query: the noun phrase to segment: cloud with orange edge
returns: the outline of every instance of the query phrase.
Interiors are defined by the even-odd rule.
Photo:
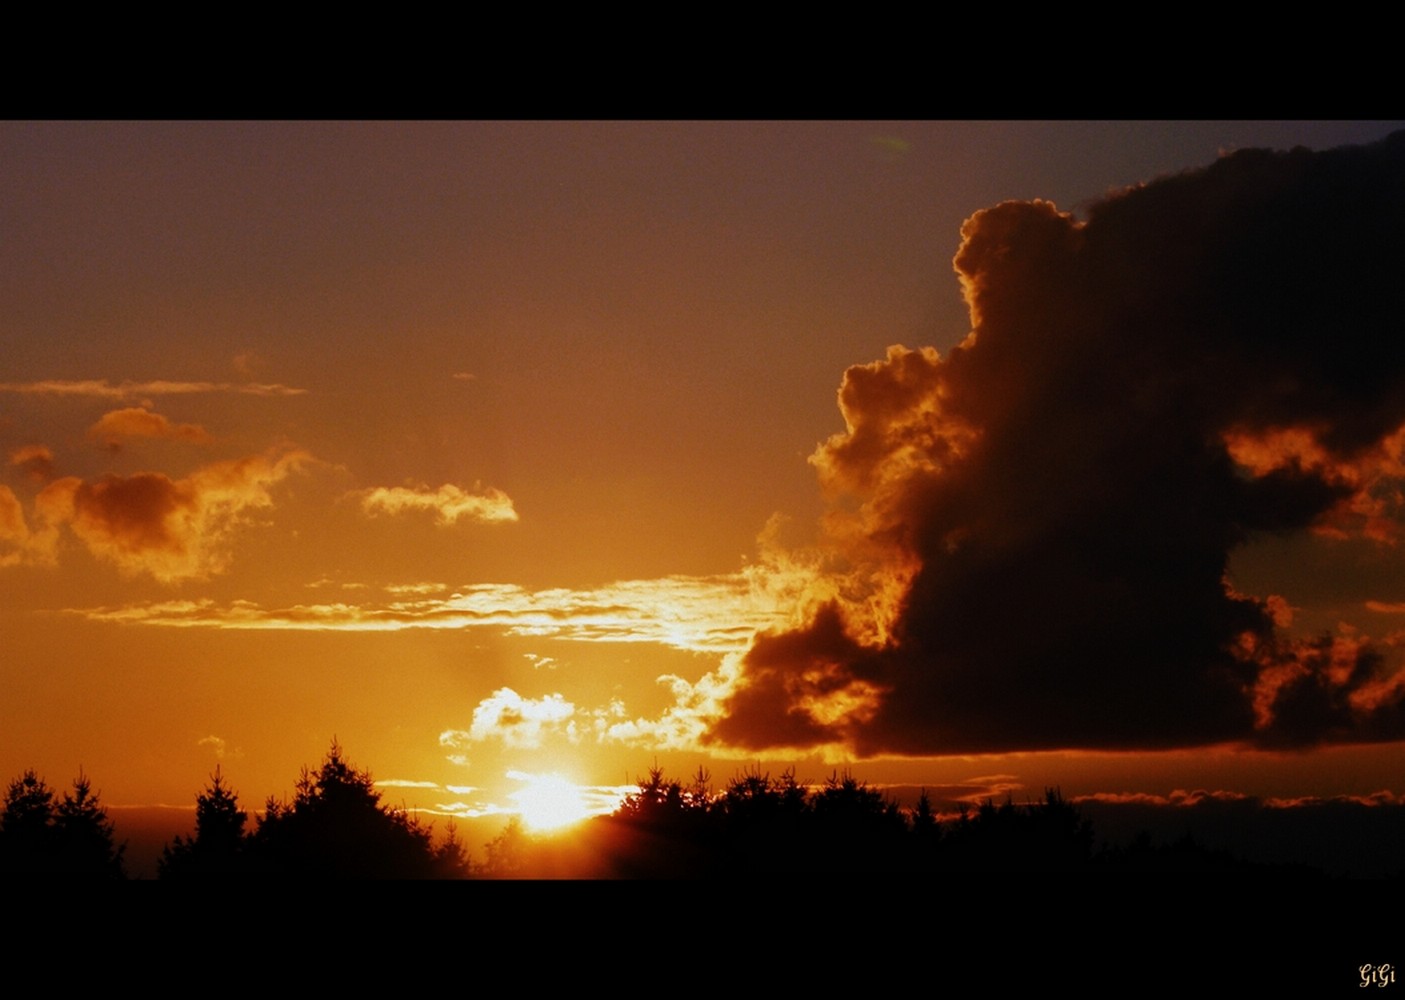
[[[541,747],[544,736],[561,733],[574,742],[580,737],[573,720],[577,707],[557,692],[537,699],[525,698],[509,687],[502,687],[480,701],[474,711],[469,731],[448,730],[440,735],[440,745],[449,748],[461,748],[468,742],[501,741],[504,746],[521,749]]]
[[[145,574],[166,583],[203,578],[226,571],[232,557],[230,546],[235,530],[253,510],[272,507],[271,488],[312,459],[307,452],[297,449],[210,464],[179,480],[161,473],[143,472],[129,476],[107,475],[89,482],[72,476],[51,481],[35,498],[36,518],[52,528],[63,524],[98,558],[113,563],[126,575]]]
[[[87,433],[89,438],[113,451],[119,450],[125,440],[132,438],[144,438],[170,440],[203,445],[211,443],[213,438],[202,426],[195,424],[179,424],[171,422],[167,417],[149,409],[138,407],[130,407],[107,412],[90,427]]]
[[[475,492],[466,491],[456,485],[446,483],[435,489],[424,485],[404,487],[378,487],[350,494],[360,499],[362,511],[370,517],[381,513],[394,515],[406,512],[426,511],[433,513],[437,524],[450,527],[461,520],[483,523],[512,523],[519,519],[511,498],[500,490],[491,488],[484,490],[475,484]]]
[[[0,547],[0,566],[17,565],[26,560],[26,550],[30,537],[20,501],[9,487],[0,485]]]
[[[677,649],[720,654],[745,649],[756,631],[793,622],[793,594],[760,586],[752,574],[740,573],[710,576],[673,576],[660,579],[619,581],[594,589],[557,588],[534,591],[512,584],[475,583],[457,589],[427,584],[385,587],[390,600],[376,600],[357,591],[357,599],[268,607],[246,599],[220,605],[208,599],[169,601],[65,610],[93,621],[182,628],[331,631],[394,631],[424,628],[440,629],[497,628],[510,634],[588,642],[655,643]]]
[[[893,346],[882,360],[848,368],[838,394],[845,427],[811,457],[828,501],[821,572],[835,581],[801,626],[761,633],[747,651],[707,741],[753,752],[841,744],[859,756],[1091,749],[1129,750],[1239,743],[1278,747],[1405,739],[1405,667],[1391,647],[1359,636],[1300,639],[1283,631],[1292,609],[1285,598],[1240,593],[1229,580],[1230,555],[1258,536],[1295,533],[1392,543],[1405,521],[1405,293],[1397,276],[1405,262],[1405,131],[1372,145],[1321,152],[1251,150],[1090,203],[1075,217],[1044,201],[1004,202],[967,219],[953,264],[970,312],[972,331],[949,353]]]

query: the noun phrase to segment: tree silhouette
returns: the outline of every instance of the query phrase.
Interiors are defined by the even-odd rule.
[[[72,794],[67,792],[56,811],[55,824],[67,872],[74,875],[119,879],[125,877],[122,860],[126,845],[118,846],[114,844],[114,828],[98,801],[98,794],[92,791],[90,782],[81,772],[74,781]]]
[[[125,878],[122,856],[126,847],[114,844],[114,829],[88,779],[81,771],[73,783],[73,791],[65,793],[61,802],[54,804],[54,793],[32,768],[8,785],[0,818],[0,871],[9,877],[72,877],[114,879]]]
[[[321,766],[313,772],[304,767],[291,804],[269,798],[265,814],[249,845],[252,870],[265,874],[304,878],[423,878],[464,877],[467,863],[460,846],[434,849],[430,828],[404,810],[382,805],[370,773],[353,767],[335,739]]]
[[[52,832],[54,807],[52,791],[32,768],[10,783],[5,795],[3,812],[0,816],[0,869],[9,877],[51,873],[54,865],[55,844]]]
[[[237,796],[224,782],[221,770],[217,767],[209,786],[197,796],[195,836],[189,839],[177,836],[172,844],[164,848],[157,866],[162,879],[175,879],[239,874],[247,869],[245,848],[247,813],[239,807]]]
[[[520,817],[513,815],[499,834],[486,845],[487,859],[482,872],[490,878],[512,878],[522,875],[526,865],[529,842]]]

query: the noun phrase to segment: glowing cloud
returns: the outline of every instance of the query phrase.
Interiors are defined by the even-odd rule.
[[[452,484],[445,484],[434,490],[426,486],[412,487],[379,487],[353,494],[361,498],[362,510],[369,515],[380,513],[397,514],[409,511],[432,511],[440,525],[453,525],[460,519],[484,523],[516,522],[518,518],[511,499],[500,490],[492,489],[477,493],[469,493]]]
[[[535,591],[509,584],[475,584],[443,595],[437,584],[386,588],[397,599],[386,602],[342,601],[268,608],[247,600],[221,605],[207,599],[68,610],[92,620],[174,627],[204,628],[387,631],[415,628],[456,629],[482,627],[500,628],[514,635],[529,635],[593,642],[657,643],[679,649],[722,653],[746,648],[757,629],[778,627],[793,620],[794,594],[770,590],[758,584],[757,574],[739,574],[623,581],[592,590],[555,589]]]
[[[138,407],[133,407],[107,412],[88,430],[88,437],[112,450],[118,450],[126,438],[153,438],[207,445],[213,439],[204,428],[195,424],[174,424],[164,416],[151,410]]]
[[[505,746],[517,748],[532,748],[540,746],[544,735],[558,732],[574,739],[577,734],[571,720],[576,712],[575,706],[558,694],[551,694],[539,699],[524,698],[511,688],[503,687],[481,701],[474,711],[471,727],[468,731],[450,730],[440,734],[440,746],[458,748],[469,742],[480,742],[492,739],[500,740]]]

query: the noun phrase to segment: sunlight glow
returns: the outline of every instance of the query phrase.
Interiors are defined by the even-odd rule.
[[[514,770],[508,772],[508,777],[525,783],[525,787],[508,795],[516,804],[523,820],[531,830],[551,830],[578,822],[589,815],[579,786],[557,774],[535,775]]]

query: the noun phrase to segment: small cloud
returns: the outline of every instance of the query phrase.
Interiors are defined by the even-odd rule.
[[[524,656],[532,663],[533,667],[539,669],[544,668],[555,669],[557,665],[557,660],[552,657],[540,655],[532,653],[525,653]]]
[[[211,748],[218,760],[235,759],[242,757],[244,752],[239,748],[231,749],[225,739],[216,735],[209,735],[198,740],[196,745]]]
[[[387,593],[397,595],[421,595],[442,592],[449,588],[445,584],[433,582],[419,582],[406,584],[384,585],[383,590]]]
[[[471,381],[476,380],[477,376],[473,373],[465,371],[455,372],[451,377],[455,380],[460,381]]]
[[[440,735],[441,747],[460,748],[467,741],[480,742],[492,739],[500,740],[505,746],[516,748],[532,748],[540,746],[544,735],[560,732],[570,737],[575,732],[570,722],[577,710],[557,692],[538,699],[524,698],[511,688],[503,687],[481,701],[474,711],[471,728],[466,732],[452,729]]]
[[[422,485],[415,487],[379,487],[351,494],[360,497],[363,512],[371,516],[380,513],[397,514],[407,511],[432,511],[440,525],[451,525],[462,519],[485,523],[516,522],[518,518],[511,497],[499,490],[491,488],[483,492],[470,493],[455,485],[447,483],[435,489]]]
[[[148,438],[178,441],[204,445],[211,442],[212,438],[204,428],[196,424],[175,424],[163,415],[140,407],[130,407],[105,413],[87,432],[89,439],[99,443],[113,451],[120,450],[123,440],[131,438]]]
[[[10,454],[10,465],[22,470],[35,482],[47,482],[54,477],[53,453],[48,447],[40,444],[31,444],[14,449]]]

